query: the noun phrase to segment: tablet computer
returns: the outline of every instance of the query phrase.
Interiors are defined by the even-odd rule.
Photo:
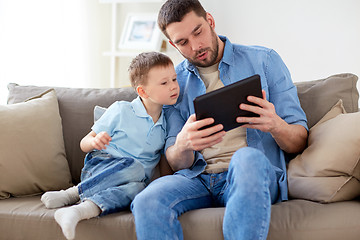
[[[223,130],[228,131],[246,123],[237,123],[236,118],[240,116],[253,117],[257,117],[257,114],[247,111],[241,110],[238,106],[242,103],[252,105],[256,105],[246,100],[248,96],[253,96],[262,98],[262,91],[260,77],[258,74],[247,78],[202,95],[195,98],[193,102],[196,116],[196,120],[200,120],[206,118],[214,118],[215,122],[212,124],[205,127],[205,128],[213,126],[217,124],[222,124],[224,128]]]

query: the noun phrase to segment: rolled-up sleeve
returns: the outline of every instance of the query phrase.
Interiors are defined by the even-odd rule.
[[[165,145],[165,153],[167,149],[167,148],[175,144],[177,134],[180,132],[186,121],[181,117],[180,111],[173,106],[165,106],[164,109],[165,116],[167,123],[167,133]]]
[[[296,87],[293,83],[288,69],[284,63],[279,55],[273,50],[269,52],[265,75],[268,81],[269,93],[269,101],[273,103],[275,107],[276,113],[289,124],[295,124],[300,125],[308,129],[306,116],[300,105]]]

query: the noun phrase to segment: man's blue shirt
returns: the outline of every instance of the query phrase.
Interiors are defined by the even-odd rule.
[[[232,44],[226,37],[220,36],[221,40],[225,42],[224,54],[219,64],[220,78],[224,85],[228,85],[235,82],[259,73],[261,79],[262,89],[266,91],[266,96],[268,101],[274,104],[277,114],[289,124],[295,124],[303,126],[307,129],[307,122],[305,112],[301,109],[296,88],[293,83],[289,72],[286,66],[278,54],[273,50],[267,48],[256,46],[247,46]],[[167,134],[165,150],[174,144],[178,133],[179,133],[190,115],[194,113],[193,101],[195,97],[206,93],[206,88],[202,80],[196,67],[187,60],[185,60],[176,67],[177,76],[180,89],[180,94],[177,103],[172,106],[165,106],[165,115],[166,119],[170,124],[167,125]],[[280,149],[270,133],[263,132],[259,130],[251,129],[247,129],[247,143],[249,147],[253,147],[262,151],[276,168],[280,192],[278,201],[287,200],[286,160],[284,152]],[[191,178],[196,176],[203,172],[206,165],[202,155],[198,152],[195,152],[195,161],[191,168],[178,171],[177,174],[181,174]]]

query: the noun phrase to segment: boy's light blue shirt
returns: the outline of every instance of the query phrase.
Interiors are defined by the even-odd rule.
[[[266,97],[268,101],[274,104],[277,114],[289,124],[297,124],[303,126],[308,130],[306,116],[300,105],[296,88],[293,83],[289,72],[279,55],[273,50],[257,46],[246,46],[233,44],[225,37],[219,36],[225,43],[224,54],[222,59],[219,64],[220,79],[226,85],[257,74],[261,76],[262,89],[266,91]],[[172,106],[165,106],[165,113],[166,121],[172,124],[167,124],[167,129],[168,133],[166,141],[165,150],[175,143],[176,137],[191,114],[194,114],[193,99],[206,92],[206,88],[200,76],[196,67],[188,61],[185,60],[176,67],[177,76],[180,89],[180,94],[177,103]],[[284,152],[280,149],[270,133],[266,133],[258,130],[251,129],[247,129],[247,143],[249,147],[253,147],[262,151],[268,158],[272,164],[276,167],[280,192],[278,201],[287,200],[288,196],[286,173],[286,161]],[[202,173],[206,165],[202,155],[198,152],[195,152],[195,160],[193,166],[189,169],[180,170],[176,173],[192,178]]]
[[[153,120],[146,110],[139,96],[131,102],[123,101],[118,101],[112,104],[95,124],[93,125],[92,130],[96,133],[103,131],[107,132],[113,139],[104,151],[116,157],[130,157],[141,162],[145,169],[146,178],[150,179],[152,175],[153,170],[159,161],[165,143],[166,131],[166,124],[163,112],[162,112],[158,120],[154,125]]]

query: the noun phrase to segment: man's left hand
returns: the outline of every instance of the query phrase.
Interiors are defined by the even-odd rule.
[[[240,127],[247,128],[251,128],[260,130],[264,132],[269,132],[276,131],[276,129],[281,128],[285,122],[276,114],[275,108],[273,104],[266,100],[266,94],[264,90],[262,91],[263,98],[260,98],[252,96],[248,96],[247,100],[257,105],[257,106],[250,105],[246,104],[240,104],[240,109],[255,113],[259,115],[259,117],[237,117],[236,121],[239,123],[247,123]]]

